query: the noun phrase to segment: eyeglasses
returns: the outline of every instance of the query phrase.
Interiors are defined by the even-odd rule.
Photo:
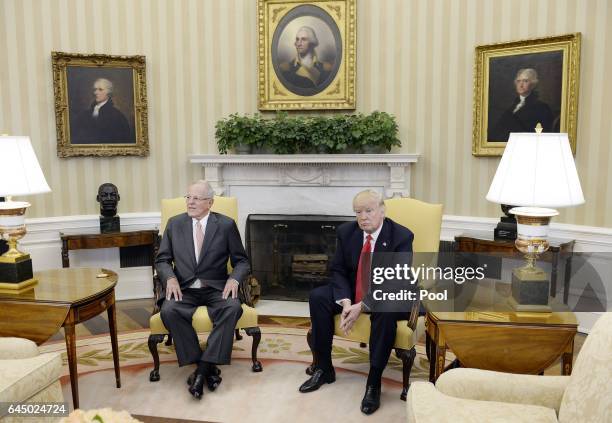
[[[197,196],[185,195],[184,197],[186,201],[194,200],[195,201],[200,201],[209,200],[213,197],[203,197]]]

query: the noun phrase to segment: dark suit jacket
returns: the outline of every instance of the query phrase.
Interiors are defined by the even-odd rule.
[[[107,103],[101,107],[97,118],[92,117],[95,102],[86,110],[77,115],[71,124],[72,132],[71,143],[76,144],[111,143],[135,143],[135,137],[129,125],[128,121],[121,111],[114,107],[112,99],[109,99]]]
[[[171,277],[176,277],[182,290],[188,287],[198,278],[204,286],[209,286],[219,290],[223,290],[229,276],[239,282],[243,282],[250,272],[250,265],[236,225],[233,219],[218,213],[210,212],[205,232],[203,248],[200,254],[199,262],[196,262],[193,238],[192,218],[185,213],[170,218],[165,229],[155,263],[158,275],[164,289],[163,301],[166,283]],[[228,258],[233,266],[232,275],[228,275],[227,266]]]
[[[363,247],[363,232],[356,222],[347,222],[337,227],[337,247],[335,256],[331,265],[331,281],[333,292],[333,300],[337,301],[348,297],[353,303],[355,299],[355,283],[360,254]],[[410,230],[386,217],[374,248],[374,254],[386,252],[412,252],[412,244],[414,236]]]
[[[513,111],[520,100],[518,96],[512,104],[502,115],[489,132],[488,141],[508,141],[510,132],[534,132],[537,123],[541,123],[544,132],[552,132],[554,116],[549,106],[545,103],[539,100],[536,92],[533,92],[525,98],[525,104],[515,114]]]

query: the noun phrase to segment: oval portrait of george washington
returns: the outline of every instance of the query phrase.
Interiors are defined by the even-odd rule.
[[[297,95],[304,96],[312,96],[321,92],[330,85],[336,76],[342,60],[342,41],[339,29],[333,18],[322,8],[312,5],[301,5],[294,8],[281,19],[274,32],[271,48],[271,56],[274,70],[279,80],[285,88]]]

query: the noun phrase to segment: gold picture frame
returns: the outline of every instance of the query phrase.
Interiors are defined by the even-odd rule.
[[[355,109],[356,105],[355,95],[356,23],[356,0],[257,0],[259,41],[258,84],[259,99],[258,104],[259,110],[306,110],[329,109]]]
[[[146,77],[146,62],[144,56],[114,56],[102,54],[82,54],[58,52],[52,52],[52,63],[57,135],[57,153],[59,157],[88,156],[147,156],[149,152]]]
[[[507,137],[510,132],[534,132],[537,121],[542,124],[545,132],[567,132],[573,153],[576,153],[576,141],[581,33],[486,45],[476,47],[475,58],[472,154],[476,156],[502,156],[507,142]]]

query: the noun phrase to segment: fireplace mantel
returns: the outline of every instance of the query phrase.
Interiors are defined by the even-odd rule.
[[[348,186],[379,187],[383,189],[386,197],[410,196],[410,165],[418,161],[420,154],[306,154],[284,155],[266,154],[256,155],[210,155],[194,154],[189,157],[191,163],[203,166],[204,176],[213,186],[219,194],[228,193],[230,185],[303,186]]]
[[[190,163],[203,166],[203,177],[211,183],[217,195],[238,197],[239,207],[238,226],[243,235],[247,216],[251,214],[311,214],[345,216],[353,215],[352,200],[356,193],[366,188],[378,190],[387,198],[394,197],[410,196],[410,183],[411,165],[417,162],[420,154],[375,154],[297,155],[206,155],[196,154],[189,157]]]

